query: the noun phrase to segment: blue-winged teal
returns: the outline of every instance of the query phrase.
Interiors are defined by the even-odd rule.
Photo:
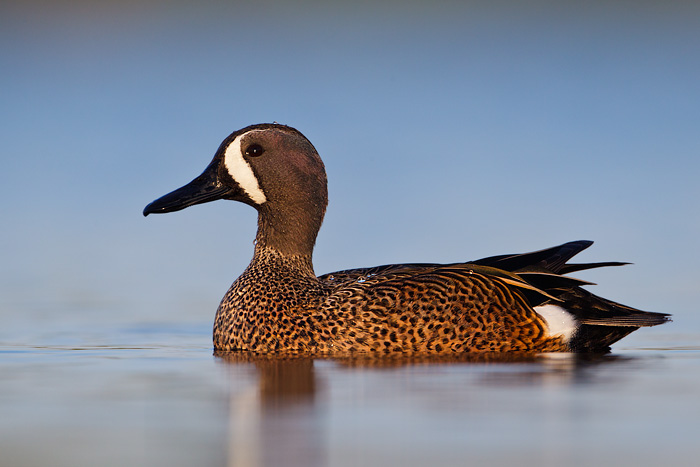
[[[600,298],[580,287],[588,283],[562,275],[573,271],[625,263],[566,264],[568,260],[593,242],[577,241],[532,253],[496,256],[467,263],[443,264],[401,264],[341,271],[316,277],[312,264],[312,251],[327,206],[327,183],[324,165],[313,145],[297,129],[277,124],[262,124],[246,127],[225,138],[206,170],[190,183],[154,201],[144,209],[144,215],[177,211],[192,205],[220,199],[236,200],[252,206],[258,210],[258,226],[253,259],[241,276],[233,283],[218,308],[213,333],[214,347],[218,350],[247,350],[259,352],[293,351],[334,353],[360,351],[407,352],[493,352],[606,351],[609,345],[640,327],[660,324],[670,320],[667,314],[645,312]]]

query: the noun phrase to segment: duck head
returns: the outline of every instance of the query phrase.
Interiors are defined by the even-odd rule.
[[[327,181],[324,165],[313,145],[297,129],[277,124],[260,124],[247,127],[230,134],[220,145],[213,159],[202,174],[186,185],[167,194],[147,205],[143,212],[144,216],[155,213],[165,213],[178,211],[190,206],[220,199],[240,201],[256,208],[259,214],[256,248],[272,247],[286,254],[310,255],[327,206]]]

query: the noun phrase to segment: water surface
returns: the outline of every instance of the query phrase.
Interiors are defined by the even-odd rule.
[[[610,355],[591,357],[555,354],[511,361],[482,361],[465,358],[369,357],[347,358],[263,357],[242,353],[212,354],[209,323],[152,324],[87,331],[76,324],[72,330],[35,335],[35,345],[0,342],[0,412],[0,466],[50,465],[61,466],[113,465],[350,466],[381,465],[597,465],[604,464],[627,465],[693,465],[700,452],[696,437],[700,431],[700,350],[697,335],[672,334],[660,328],[621,342]]]

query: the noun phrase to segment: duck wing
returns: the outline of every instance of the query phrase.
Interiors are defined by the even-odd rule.
[[[575,264],[567,263],[571,258],[591,245],[592,241],[574,241],[550,248],[528,253],[493,256],[467,263],[442,264],[428,263],[396,264],[346,270],[323,275],[318,278],[331,288],[331,295],[365,303],[378,314],[403,313],[406,307],[418,310],[429,300],[437,300],[435,305],[440,309],[441,294],[431,295],[433,291],[440,291],[448,300],[452,300],[449,290],[454,290],[455,284],[460,284],[461,289],[474,291],[473,307],[486,309],[491,301],[503,297],[490,297],[483,294],[507,292],[520,298],[509,304],[513,316],[526,322],[546,319],[536,313],[539,307],[551,305],[573,317],[576,325],[567,342],[571,351],[607,351],[609,345],[642,326],[654,326],[671,320],[668,314],[643,311],[599,297],[581,287],[592,283],[563,275],[570,272],[608,266],[619,266],[629,263],[605,262]],[[415,289],[414,301],[387,299],[408,294]],[[443,313],[465,313],[450,306]],[[378,300],[383,306],[374,306]]]

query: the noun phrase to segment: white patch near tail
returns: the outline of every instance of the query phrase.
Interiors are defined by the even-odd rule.
[[[263,191],[260,187],[257,179],[249,163],[244,159],[241,146],[241,139],[250,132],[247,133],[240,135],[233,140],[226,149],[224,157],[224,163],[228,172],[250,198],[254,202],[259,205],[266,203],[266,197]],[[255,132],[261,130],[251,130]]]
[[[575,333],[578,327],[578,325],[572,314],[565,309],[559,306],[551,304],[541,305],[543,306],[534,307],[534,309],[538,314],[544,318],[547,324],[550,336],[562,336],[565,342],[569,342]]]

